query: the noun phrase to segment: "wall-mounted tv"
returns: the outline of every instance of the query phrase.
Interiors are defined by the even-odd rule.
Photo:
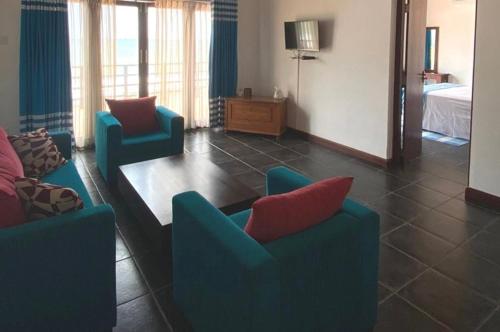
[[[320,50],[319,39],[319,22],[316,20],[308,20],[306,21],[285,22],[285,42],[287,50],[293,50],[308,51],[317,52]]]

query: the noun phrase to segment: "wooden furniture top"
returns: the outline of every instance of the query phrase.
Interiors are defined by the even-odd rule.
[[[266,103],[272,103],[279,104],[284,102],[288,99],[286,98],[275,99],[272,97],[253,96],[248,98],[244,97],[230,97],[225,99],[228,101],[246,102],[255,103],[259,103],[257,102]]]
[[[216,207],[222,210],[244,202],[258,199],[260,196],[257,192],[238,181],[209,160],[197,155],[185,154],[163,158],[121,166],[120,171],[128,185],[142,200],[161,226],[169,225],[172,221],[172,198],[177,194],[189,191],[197,191]]]

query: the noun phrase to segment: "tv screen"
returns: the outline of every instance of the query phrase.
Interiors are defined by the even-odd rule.
[[[285,22],[285,37],[286,49],[291,50],[314,51],[319,51],[319,22],[315,20],[308,20],[310,21],[305,21]]]

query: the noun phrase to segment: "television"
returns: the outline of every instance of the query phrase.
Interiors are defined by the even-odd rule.
[[[306,20],[308,21],[303,21],[285,22],[285,42],[287,50],[293,50],[306,51],[319,52],[320,48],[319,41],[319,22],[316,20]]]

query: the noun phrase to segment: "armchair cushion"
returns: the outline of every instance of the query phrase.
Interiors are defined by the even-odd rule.
[[[157,120],[155,103],[156,97],[147,97],[143,98],[122,100],[105,99],[110,109],[113,116],[116,117],[123,127],[123,132],[125,136],[133,136],[156,132],[160,130],[160,126]]]
[[[288,193],[264,197],[255,202],[252,207],[252,213],[248,222],[245,228],[245,232],[258,241],[266,243],[302,231],[320,223],[333,216],[342,206],[342,204],[352,184],[353,178],[349,177],[334,177],[336,178],[327,179]]]

